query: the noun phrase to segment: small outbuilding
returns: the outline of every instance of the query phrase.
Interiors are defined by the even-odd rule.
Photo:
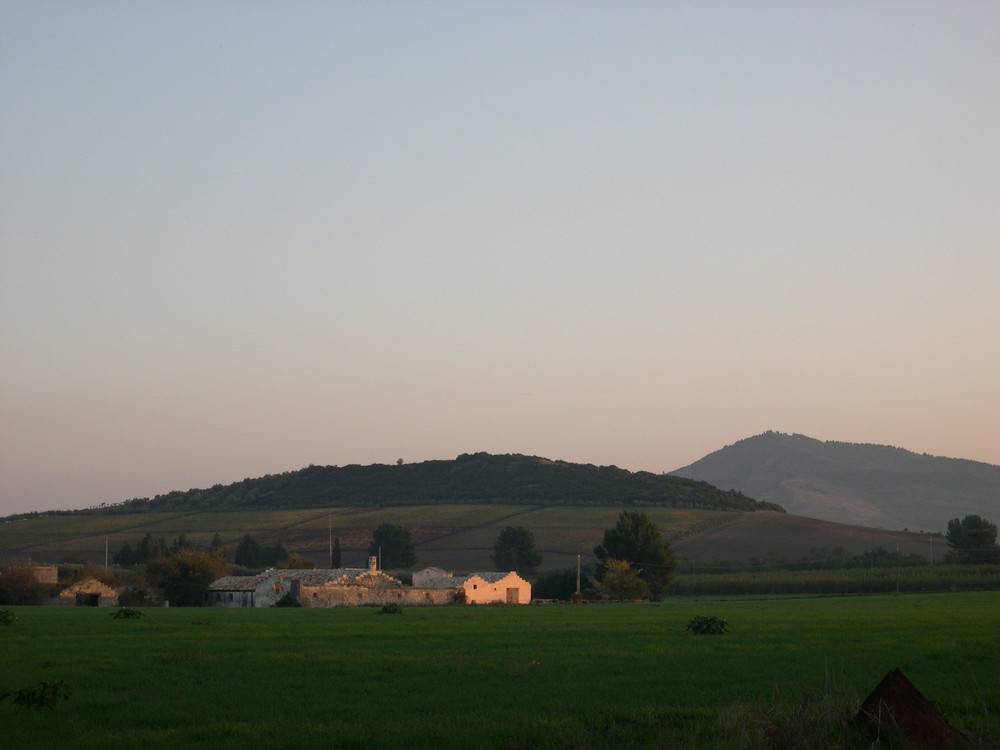
[[[118,606],[118,592],[113,588],[93,578],[89,578],[78,582],[59,592],[59,604],[65,606]]]

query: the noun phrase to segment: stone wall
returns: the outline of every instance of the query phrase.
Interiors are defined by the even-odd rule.
[[[298,589],[298,601],[304,607],[378,606],[393,604],[404,606],[428,606],[450,604],[455,600],[456,591],[452,589],[426,589],[402,587],[375,587],[346,585],[332,586],[316,586],[300,585]]]

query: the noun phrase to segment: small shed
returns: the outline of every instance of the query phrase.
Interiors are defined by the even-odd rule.
[[[93,578],[89,578],[78,582],[59,592],[59,605],[70,606],[118,606],[118,592],[113,588]]]

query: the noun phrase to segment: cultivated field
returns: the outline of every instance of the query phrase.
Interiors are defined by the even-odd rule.
[[[0,702],[6,748],[98,748],[366,748],[760,748],[786,734],[794,747],[871,747],[850,730],[850,718],[862,698],[888,670],[898,667],[981,747],[996,747],[1000,714],[1000,592],[733,601],[669,600],[660,604],[405,609],[401,614],[383,614],[377,609],[294,610],[147,609],[139,620],[115,620],[108,609],[18,608],[16,624],[0,628],[0,688],[7,690],[62,679],[72,692],[49,711]],[[685,624],[697,614],[717,615],[731,623],[728,635],[686,635]]]
[[[341,541],[345,566],[364,566],[372,530],[385,520],[411,529],[420,568],[431,565],[462,571],[492,569],[491,552],[500,530],[506,526],[523,526],[533,532],[546,569],[575,566],[578,553],[587,561],[606,528],[613,527],[623,506],[441,505],[222,512],[175,512],[110,515],[44,515],[0,524],[0,563],[31,560],[42,563],[75,558],[103,564],[106,544],[112,555],[126,542],[134,547],[147,532],[170,542],[182,533],[205,546],[218,531],[231,554],[242,535],[249,533],[266,543],[279,540],[291,551],[326,564],[330,529]],[[932,548],[924,535],[847,526],[771,512],[746,513],[658,507],[642,507],[671,541],[678,556],[700,561],[757,557],[801,558],[813,548],[845,547],[853,555],[879,547],[927,556]],[[938,560],[946,548],[940,536],[932,547]]]

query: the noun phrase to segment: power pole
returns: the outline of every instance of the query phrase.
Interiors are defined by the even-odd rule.
[[[581,593],[581,555],[577,554],[577,570],[576,589],[576,593],[578,597]]]
[[[329,554],[330,568],[333,569],[334,568],[333,561],[333,548],[332,525],[332,517],[329,517],[328,520],[329,542]]]

